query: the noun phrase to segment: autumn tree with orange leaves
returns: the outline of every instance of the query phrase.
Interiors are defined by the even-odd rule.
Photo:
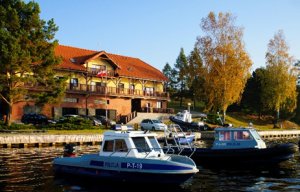
[[[205,35],[197,37],[197,44],[203,63],[205,71],[203,75],[205,79],[205,84],[204,84],[207,103],[206,109],[210,111],[219,111],[223,112],[223,122],[225,122],[226,111],[229,105],[238,102],[241,98],[247,80],[250,75],[250,69],[252,65],[252,62],[247,52],[246,52],[243,40],[243,28],[236,26],[235,23],[236,18],[230,13],[223,13],[221,12],[217,15],[211,11],[208,16],[201,21],[201,28]]]

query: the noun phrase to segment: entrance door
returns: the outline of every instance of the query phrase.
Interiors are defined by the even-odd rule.
[[[131,106],[131,112],[137,111],[138,112],[142,111],[141,110],[141,99],[133,99],[131,100],[131,104],[132,108]]]
[[[116,110],[110,109],[108,109],[107,112],[107,118],[111,120],[116,120]],[[104,109],[97,109],[95,110],[96,116],[104,116],[105,118],[106,114],[106,110]]]
[[[63,117],[65,115],[78,115],[78,108],[62,108],[62,113]]]

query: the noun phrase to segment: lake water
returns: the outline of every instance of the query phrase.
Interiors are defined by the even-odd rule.
[[[54,177],[52,170],[52,159],[63,154],[63,147],[45,147],[43,148],[7,149],[0,149],[0,192],[23,191],[31,191],[52,192],[65,191],[69,192],[78,191],[92,191],[111,192],[116,191],[120,192],[129,191],[171,191],[171,189],[160,186],[143,186],[108,183],[96,183],[93,181],[79,180],[75,178],[60,178]],[[180,192],[218,191],[300,191],[300,161],[299,152],[297,152],[294,158],[281,164],[277,167],[267,168],[235,170],[231,169],[220,169],[208,168],[199,166],[199,173],[185,183],[180,186],[172,188],[172,191]],[[79,146],[77,153],[80,154],[98,152],[98,146]],[[296,143],[298,141],[288,141]]]

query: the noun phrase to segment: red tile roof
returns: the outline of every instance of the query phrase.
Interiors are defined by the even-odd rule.
[[[135,78],[151,80],[162,81],[167,81],[167,79],[162,72],[141,60],[137,58],[130,57],[107,53],[104,51],[97,51],[89,50],[62,45],[58,45],[55,50],[55,54],[62,57],[62,63],[58,67],[62,69],[75,70],[79,70],[84,71],[87,69],[83,65],[85,62],[96,57],[102,56],[106,56],[110,60],[116,65],[119,76],[133,77]]]

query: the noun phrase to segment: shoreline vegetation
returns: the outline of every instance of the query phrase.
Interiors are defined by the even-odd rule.
[[[4,124],[0,124],[0,134],[10,134],[14,133],[16,134],[20,133],[41,134],[72,134],[104,134],[102,133],[110,129],[110,127],[98,126],[74,125],[75,129],[72,129],[72,125],[64,126],[68,128],[66,130],[62,127],[54,125],[41,125],[35,126],[30,124],[26,125],[22,124],[13,124],[9,127],[5,126]],[[235,127],[248,127],[250,122],[253,126],[252,127],[258,130],[265,131],[269,131],[292,130],[300,130],[300,128],[297,124],[287,120],[279,122],[280,126],[279,128],[273,128],[272,117],[268,116],[264,116],[260,118],[258,116],[239,113],[227,113],[226,123],[232,124]],[[216,124],[208,124],[212,128],[220,126]],[[164,123],[168,124],[173,123],[168,120]]]

